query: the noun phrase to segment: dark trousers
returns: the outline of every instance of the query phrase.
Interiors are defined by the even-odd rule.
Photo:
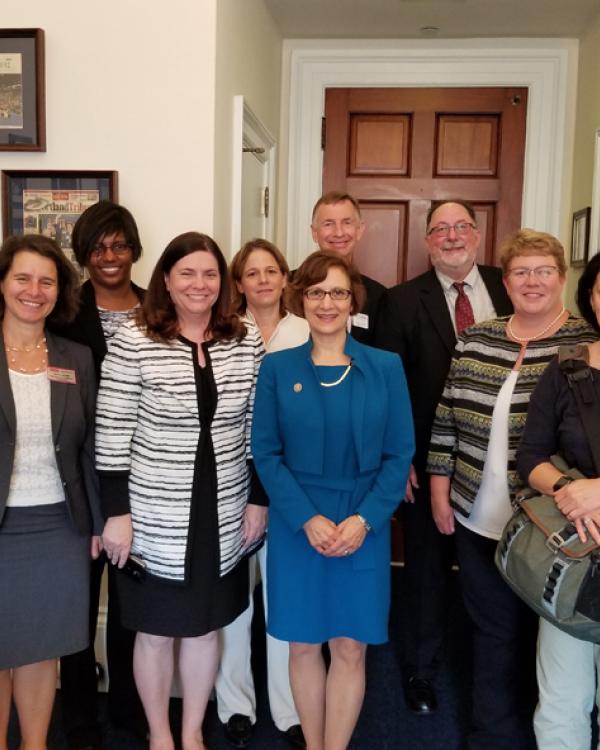
[[[99,559],[92,562],[91,571],[90,611],[89,618],[90,646],[83,651],[62,657],[60,661],[61,687],[61,698],[64,726],[67,735],[80,730],[98,730],[96,661],[94,649],[99,602],[101,580],[106,558],[102,554]],[[109,676],[108,708],[111,719],[117,724],[141,733],[145,733],[146,720],[133,678],[133,652],[135,633],[123,628],[120,623],[119,605],[115,582],[115,571],[109,565],[108,588],[107,639],[107,656]]]
[[[537,630],[537,617],[512,592],[502,579],[494,564],[494,555],[497,542],[474,533],[456,522],[456,541],[462,591],[466,608],[473,625],[473,679],[471,728],[467,740],[467,750],[523,750],[536,747],[532,729],[533,713],[537,699],[535,675],[535,649]]]
[[[406,624],[404,657],[407,675],[430,679],[435,675],[438,657],[446,631],[448,607],[449,576],[455,556],[454,539],[439,533],[432,518],[429,488],[429,478],[425,476],[420,489],[415,490],[415,503],[402,502],[401,510],[405,533],[405,573],[406,597],[404,606],[410,614]]]

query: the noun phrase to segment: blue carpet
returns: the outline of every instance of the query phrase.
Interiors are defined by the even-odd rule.
[[[390,628],[390,643],[369,648],[367,660],[367,693],[360,719],[349,750],[461,750],[468,721],[469,701],[469,671],[468,626],[458,592],[457,581],[453,580],[448,638],[437,681],[439,708],[433,716],[417,717],[406,710],[403,698],[400,654],[403,625],[408,614],[402,610],[402,569],[393,569],[393,595]],[[256,619],[253,658],[259,704],[257,724],[250,748],[254,750],[284,750],[289,747],[269,717],[264,674],[264,640],[259,637],[261,625],[260,614]],[[145,744],[113,726],[107,717],[105,698],[101,695],[100,708],[105,750],[143,750]],[[206,716],[205,737],[211,750],[232,750],[223,735],[222,728],[217,718],[215,704],[211,702]],[[49,738],[49,750],[67,750],[62,730],[60,692],[57,697]],[[180,726],[181,702],[173,699],[171,709],[174,732]],[[18,749],[18,730],[13,716],[9,733],[9,750]],[[257,596],[257,612],[261,612],[260,601]]]

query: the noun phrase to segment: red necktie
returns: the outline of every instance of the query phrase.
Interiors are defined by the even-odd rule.
[[[455,323],[458,336],[463,332],[465,328],[472,326],[475,322],[472,306],[464,290],[465,282],[455,282],[453,285],[458,294],[455,304]]]

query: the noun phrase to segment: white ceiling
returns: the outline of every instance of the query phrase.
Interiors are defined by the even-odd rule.
[[[264,0],[284,38],[422,38],[501,37],[506,36],[579,37],[590,23],[600,12],[600,0]],[[423,27],[436,27],[440,31],[423,31]]]

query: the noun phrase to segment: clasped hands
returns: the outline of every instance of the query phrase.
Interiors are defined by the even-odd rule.
[[[303,527],[310,544],[317,552],[327,557],[341,557],[346,556],[354,552],[362,546],[367,533],[365,526],[361,520],[355,515],[351,515],[336,525],[334,522],[322,515],[318,514],[308,520]]]
[[[600,545],[600,479],[578,479],[566,485],[553,494],[557,506],[568,519],[575,524],[580,539],[584,544],[587,540],[587,531],[596,543]]]

